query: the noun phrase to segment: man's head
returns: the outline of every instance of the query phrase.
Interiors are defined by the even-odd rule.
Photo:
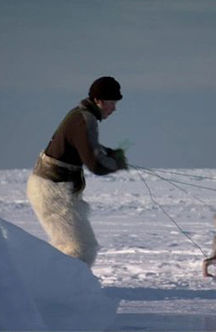
[[[116,109],[116,105],[117,101],[121,100],[122,96],[120,90],[120,85],[113,77],[109,77],[105,76],[106,77],[101,77],[93,82],[89,90],[89,97],[92,101],[96,103],[99,108],[101,109],[103,118],[105,119]]]

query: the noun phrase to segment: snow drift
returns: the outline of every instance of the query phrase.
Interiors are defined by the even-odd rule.
[[[116,311],[116,305],[110,298],[106,297],[97,279],[91,272],[87,265],[76,259],[71,258],[63,254],[45,242],[36,238],[19,228],[0,218],[0,305],[1,309],[0,314],[0,330],[45,330],[49,329],[54,330],[102,329],[111,323]]]

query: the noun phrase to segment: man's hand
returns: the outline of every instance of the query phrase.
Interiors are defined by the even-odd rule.
[[[115,159],[116,163],[117,163],[118,169],[128,169],[127,160],[127,158],[126,157],[123,149],[117,149],[112,151],[112,158]]]

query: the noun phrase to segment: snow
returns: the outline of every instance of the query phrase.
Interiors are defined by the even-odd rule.
[[[103,294],[99,283],[87,267],[87,266],[78,260],[70,258],[53,248],[45,242],[32,236],[16,226],[12,225],[6,221],[0,220],[1,238],[1,261],[0,265],[1,275],[0,291],[1,293],[1,315],[3,318],[0,322],[1,329],[5,329],[24,330],[24,329],[45,330],[48,328],[52,330],[69,329],[86,329],[90,327],[96,329],[106,326],[114,312],[114,307],[112,301]]]
[[[212,169],[166,169],[142,170],[132,169],[103,177],[97,177],[86,171],[87,187],[83,197],[90,203],[92,210],[90,219],[101,247],[96,262],[91,271],[84,263],[63,254],[50,245],[31,208],[25,194],[26,181],[31,170],[0,170],[0,322],[0,330],[46,330],[139,331],[206,331],[215,330],[216,326],[215,311],[216,305],[215,279],[203,278],[201,268],[204,252],[207,256],[211,251],[211,245],[214,233],[213,216],[216,210],[215,198],[216,184],[216,170]],[[172,220],[178,223],[185,235],[176,226]],[[186,236],[190,237],[198,246],[192,244]],[[213,265],[210,270],[216,274],[216,269]]]

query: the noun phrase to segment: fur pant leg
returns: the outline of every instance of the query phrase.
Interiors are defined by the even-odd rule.
[[[98,244],[88,218],[89,210],[89,205],[82,199],[81,195],[73,194],[73,183],[69,182],[60,182],[56,183],[33,174],[28,178],[27,191],[27,196],[42,226],[48,235],[53,246],[54,246],[64,253],[80,259],[91,266],[95,260],[98,248]]]

